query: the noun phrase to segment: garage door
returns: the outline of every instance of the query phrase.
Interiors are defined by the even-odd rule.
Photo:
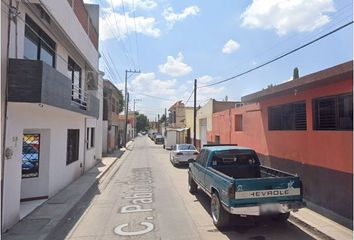
[[[201,147],[205,144],[207,144],[207,119],[201,119],[200,122],[200,127]]]

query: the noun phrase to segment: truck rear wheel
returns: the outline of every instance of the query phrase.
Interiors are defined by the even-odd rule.
[[[211,212],[214,225],[218,228],[221,228],[226,226],[229,224],[230,214],[225,210],[221,204],[219,197],[217,193],[213,193],[211,199]]]
[[[272,219],[279,222],[286,222],[290,215],[290,212],[286,212],[288,213],[280,213],[276,215],[272,216]]]
[[[195,194],[197,192],[198,188],[198,187],[190,173],[188,173],[188,187],[189,191],[191,194]]]

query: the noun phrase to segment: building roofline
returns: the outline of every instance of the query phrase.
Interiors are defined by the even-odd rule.
[[[183,104],[184,106],[184,103],[182,103],[182,100],[179,100],[175,102],[168,110],[168,111],[172,111],[170,110],[180,104]]]
[[[118,89],[111,81],[107,79],[103,79],[103,82],[108,84],[113,87],[113,89],[119,92],[120,92],[122,91]]]
[[[322,70],[317,72],[306,75],[297,79],[286,82],[263,90],[247,95],[243,96],[241,99],[242,102],[256,102],[263,99],[277,96],[282,95],[288,94],[296,90],[297,91],[325,85],[344,80],[348,77],[353,77],[353,60]]]

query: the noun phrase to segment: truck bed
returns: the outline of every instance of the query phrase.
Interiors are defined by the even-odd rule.
[[[255,166],[249,167],[251,166],[241,167],[229,167],[231,166],[223,167],[213,167],[214,170],[235,179],[259,178],[280,177],[293,177],[294,175],[268,167],[264,166],[260,165],[262,166]]]

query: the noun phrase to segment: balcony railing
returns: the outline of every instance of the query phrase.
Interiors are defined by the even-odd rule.
[[[72,103],[76,104],[81,108],[85,110],[87,109],[88,94],[86,90],[82,88],[81,88],[75,84],[72,84]]]
[[[98,118],[99,114],[99,99],[76,85],[72,84],[72,80],[67,77],[52,67],[41,61],[37,60],[10,59],[8,76],[9,84],[8,93],[10,102],[42,103],[63,109],[72,111]]]

